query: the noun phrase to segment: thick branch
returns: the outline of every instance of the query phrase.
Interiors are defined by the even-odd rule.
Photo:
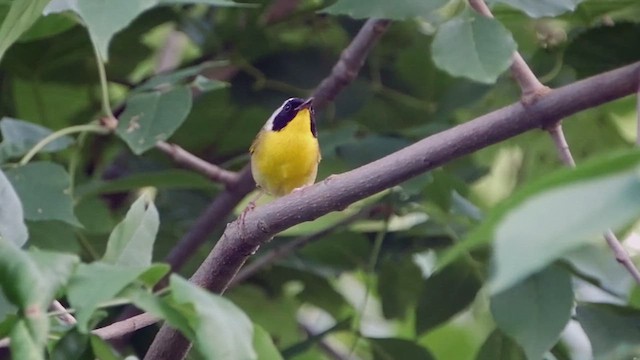
[[[225,184],[227,186],[231,186],[238,181],[238,175],[234,172],[226,170],[208,162],[188,152],[176,144],[172,144],[162,141],[156,142],[156,148],[160,150],[172,158],[177,163],[202,174],[206,176],[211,180]]]
[[[311,234],[299,237],[281,246],[269,251],[242,269],[233,279],[231,286],[238,284],[254,275],[259,271],[272,264],[290,255],[297,250],[328,235],[337,230],[352,223],[357,220],[369,215],[371,209],[366,208],[352,215],[345,218],[340,221],[321,230]]]
[[[251,175],[250,166],[247,166],[237,174],[238,181],[231,187],[220,193],[210,204],[198,218],[188,231],[173,248],[165,259],[171,266],[174,270],[181,268],[182,266],[197,249],[201,246],[212,231],[221,224],[223,224],[229,215],[241,200],[255,188],[255,184]]]
[[[333,67],[330,75],[321,82],[314,92],[314,106],[317,108],[322,108],[328,103],[334,100],[339,92],[356,78],[370,51],[374,47],[378,40],[390,25],[390,20],[373,19],[369,19],[354,38],[348,47],[343,50],[339,60]]]

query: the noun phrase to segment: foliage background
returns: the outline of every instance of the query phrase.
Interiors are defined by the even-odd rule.
[[[1,175],[0,180],[0,280],[3,292],[1,334],[10,337],[14,358],[117,358],[128,353],[142,358],[158,328],[149,327],[110,345],[87,332],[118,320],[129,303],[161,316],[196,343],[190,358],[259,359],[525,359],[625,359],[639,354],[638,319],[638,289],[598,234],[612,226],[634,257],[640,247],[637,223],[639,216],[638,154],[629,151],[636,140],[636,98],[631,96],[573,115],[563,128],[579,169],[564,171],[552,141],[544,131],[532,131],[447,164],[343,210],[284,231],[252,258],[259,259],[289,242],[328,229],[305,246],[290,251],[232,286],[221,298],[200,290],[174,275],[167,290],[153,293],[151,289],[169,271],[163,260],[225,186],[174,163],[169,155],[153,147],[157,140],[168,140],[207,161],[236,172],[248,162],[247,148],[267,117],[286,97],[307,96],[324,79],[367,17],[389,18],[395,20],[370,53],[358,76],[317,116],[323,158],[318,179],[354,169],[426,137],[520,100],[520,90],[507,71],[515,46],[541,81],[553,89],[639,60],[640,4],[633,0],[491,1],[496,21],[481,17],[464,1],[309,1],[255,1],[247,7],[227,1],[13,1],[0,3],[0,54]],[[215,229],[177,271],[187,279],[207,255],[233,217],[215,220]],[[46,310],[54,297],[75,310],[76,326],[61,322]],[[34,159],[24,155],[53,130],[74,132],[47,145]],[[121,121],[113,135],[96,122],[111,111]],[[449,248],[476,239],[484,245],[454,258]],[[107,107],[95,55],[106,61]],[[150,85],[147,80],[164,71],[170,75]],[[236,216],[245,207],[247,200],[236,206]],[[139,120],[147,133],[136,133]]]

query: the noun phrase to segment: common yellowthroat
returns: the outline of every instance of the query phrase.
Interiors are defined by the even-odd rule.
[[[317,175],[318,165],[321,159],[320,150],[317,135],[312,104],[313,98],[306,100],[298,98],[290,98],[285,101],[271,116],[257,135],[250,148],[252,174],[257,185],[266,193],[278,197],[288,194],[297,189],[313,184]]]

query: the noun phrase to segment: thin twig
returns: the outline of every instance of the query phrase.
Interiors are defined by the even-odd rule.
[[[57,317],[60,321],[66,325],[75,325],[77,322],[75,318],[69,312],[58,300],[54,300],[50,306],[50,310],[60,312],[57,316]]]
[[[177,163],[202,174],[206,176],[211,180],[225,184],[227,186],[233,186],[238,180],[238,176],[235,172],[229,171],[208,162],[192,154],[175,144],[171,144],[163,141],[158,141],[156,144],[156,148],[160,150],[172,158]]]
[[[612,250],[614,254],[616,259],[630,274],[639,285],[640,283],[640,272],[635,265],[631,259],[628,253],[611,229],[610,229],[605,232],[604,237],[608,245]]]
[[[348,47],[343,50],[339,59],[332,69],[330,75],[321,82],[315,90],[313,95],[314,99],[314,107],[319,108],[323,107],[328,103],[332,101],[342,89],[348,85],[355,79],[363,65],[369,53],[382,35],[388,28],[391,22],[389,20],[377,19],[369,19],[354,38]]]
[[[522,100],[525,105],[528,105],[534,103],[538,97],[542,96],[550,91],[550,89],[541,83],[530,68],[526,63],[520,53],[516,51],[514,53],[511,67],[511,71],[522,92]],[[490,18],[494,17],[484,0],[469,0],[469,3],[473,9],[482,15]]]
[[[560,158],[564,165],[574,168],[576,165],[568,144],[564,135],[561,122],[557,122],[548,127],[547,129],[553,141],[558,152]]]
[[[299,237],[281,246],[267,252],[243,268],[233,279],[230,286],[234,286],[244,281],[254,275],[259,271],[272,264],[288,256],[297,250],[313,242],[317,241],[334,232],[360,219],[368,216],[371,212],[371,208],[364,208],[356,213],[341,220],[321,230],[311,234]]]
[[[333,359],[338,360],[359,360],[359,357],[353,355],[345,353],[345,350],[339,350],[332,344],[323,337],[318,340],[317,343],[321,350],[328,356]],[[306,322],[302,320],[299,320],[298,323],[301,328],[306,333],[308,337],[312,338],[318,336],[318,335],[311,325]]]
[[[140,315],[134,316],[125,320],[111,324],[102,328],[93,330],[92,333],[99,336],[105,340],[111,340],[116,339],[134,332],[145,327],[152,325],[160,321],[161,320],[152,315],[147,313],[145,313]]]

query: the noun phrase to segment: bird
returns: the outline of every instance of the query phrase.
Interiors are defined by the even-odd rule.
[[[315,182],[321,157],[312,103],[314,99],[289,98],[277,109],[272,114],[258,133],[250,148],[252,175],[260,191],[258,198],[264,192],[275,197],[280,197],[301,189]]]

